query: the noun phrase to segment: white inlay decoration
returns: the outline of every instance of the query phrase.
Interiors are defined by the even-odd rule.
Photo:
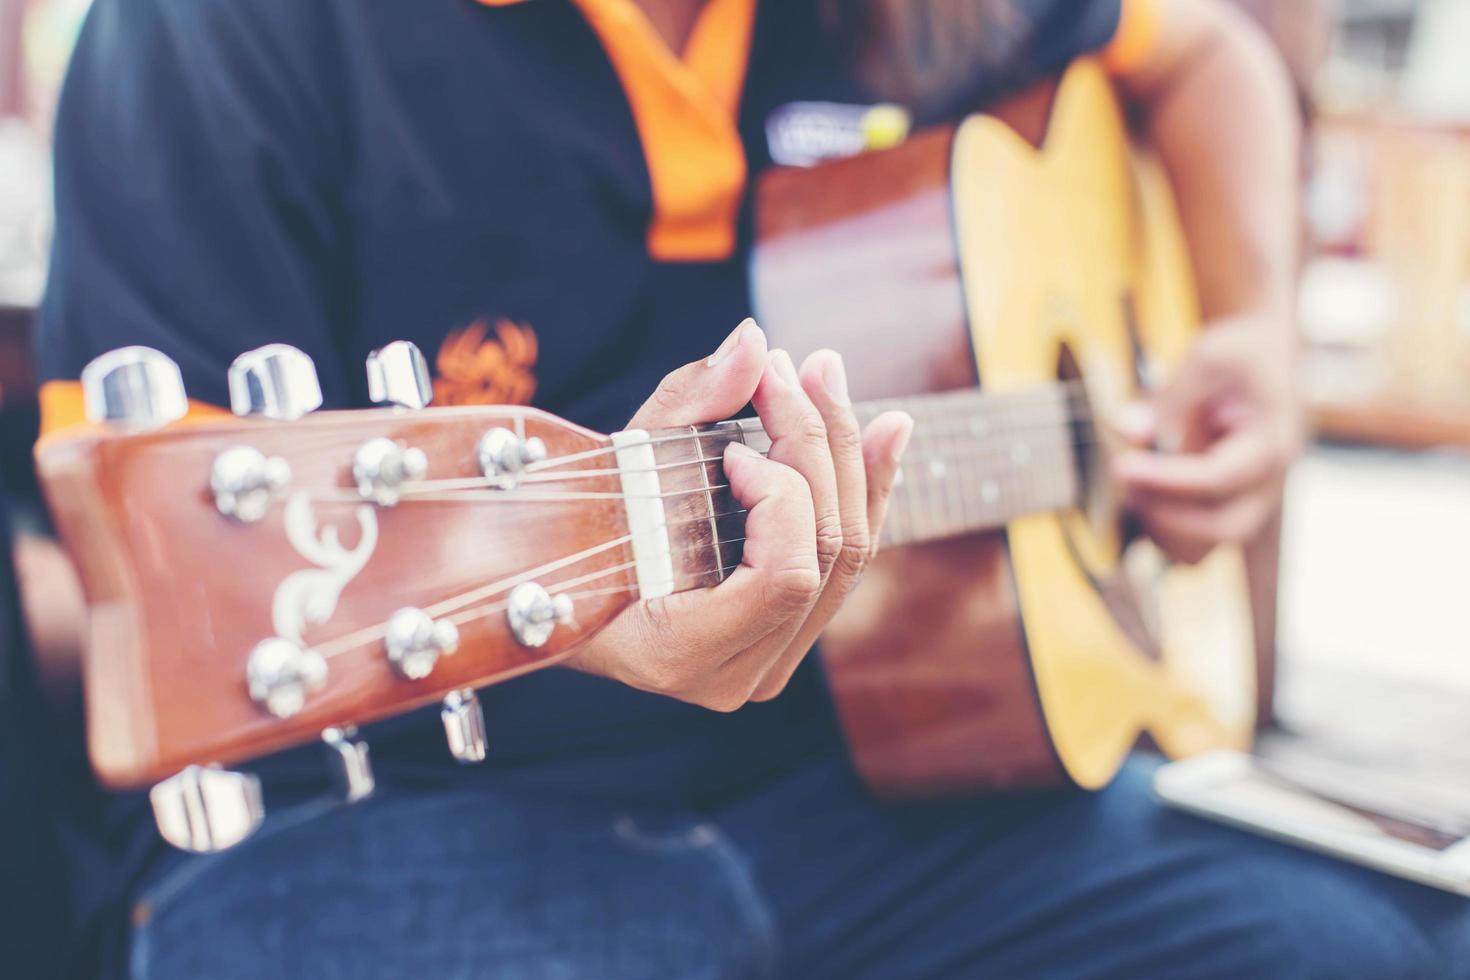
[[[1018,442],[1012,445],[1011,453],[1012,461],[1017,465],[1025,465],[1030,461],[1031,453],[1030,447],[1025,442]]]
[[[947,468],[945,462],[940,459],[933,459],[929,465],[929,470],[930,474],[933,479],[943,479],[947,474]]]
[[[337,526],[319,527],[308,490],[301,490],[291,496],[284,511],[284,523],[287,539],[298,554],[318,567],[293,573],[282,580],[275,592],[272,607],[273,625],[277,636],[305,645],[303,635],[307,625],[321,625],[332,617],[342,590],[364,567],[374,551],[378,538],[378,526],[373,508],[366,504],[356,507],[355,514],[360,530],[360,540],[354,548],[348,549],[341,545]]]
[[[674,576],[664,503],[655,457],[648,432],[642,430],[626,430],[612,435],[623,491],[637,579],[641,598],[648,599],[670,594],[673,590]]]
[[[984,501],[989,504],[993,504],[999,499],[1000,493],[1000,488],[996,481],[992,480],[986,480],[981,487],[981,495]]]

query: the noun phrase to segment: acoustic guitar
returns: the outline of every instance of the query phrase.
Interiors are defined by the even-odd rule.
[[[1171,567],[1133,533],[1108,494],[1105,415],[1165,376],[1190,348],[1199,320],[1189,254],[1160,164],[1134,145],[1112,87],[1099,65],[1081,60],[1060,79],[951,128],[921,134],[896,148],[810,168],[772,171],[758,189],[754,286],[758,318],[776,343],[800,355],[825,344],[841,346],[855,397],[880,399],[983,387],[996,411],[954,422],[946,401],[904,402],[919,420],[903,472],[908,491],[890,512],[888,543],[937,542],[881,554],[821,641],[826,668],[855,763],[871,786],[889,796],[1068,782],[1094,788],[1107,782],[1142,733],[1171,757],[1249,742],[1255,722],[1268,720],[1274,659],[1276,547],[1275,527],[1247,550],[1220,548],[1196,568]]]
[[[986,116],[882,154],[770,177],[760,188],[762,221],[754,278],[760,310],[791,344],[819,312],[874,401],[858,406],[865,417],[898,404],[917,419],[885,538],[895,557],[879,562],[824,644],[834,692],[859,768],[880,794],[928,793],[1070,779],[1096,787],[1144,732],[1171,754],[1245,743],[1253,726],[1251,623],[1240,554],[1224,551],[1187,573],[1153,564],[1108,497],[1102,413],[1136,388],[1141,367],[1165,369],[1186,348],[1193,317],[1184,255],[1159,182],[1141,181],[1105,81],[1081,67],[1062,86],[1040,154]],[[372,792],[370,761],[354,727],[439,701],[452,754],[476,762],[488,751],[474,689],[557,663],[634,601],[717,584],[740,561],[744,514],[727,489],[719,458],[730,441],[768,450],[759,420],[604,436],[529,407],[426,407],[431,390],[422,355],[402,341],[369,356],[369,391],[383,409],[313,412],[322,399],[308,358],[281,344],[242,354],[229,371],[233,417],[189,418],[178,368],[159,352],[130,347],[101,356],[82,373],[93,426],[43,443],[37,457],[51,509],[84,583],[90,615],[86,679],[90,751],[97,773],[113,786],[150,784],[163,836],[182,847],[208,851],[241,840],[260,820],[259,782],[220,767],[322,737],[340,764],[348,800]]]

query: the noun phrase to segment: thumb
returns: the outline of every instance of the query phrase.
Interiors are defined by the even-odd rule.
[[[746,318],[725,340],[710,358],[688,364],[666,375],[655,391],[630,420],[628,428],[661,428],[721,421],[735,414],[749,402],[765,370],[767,347],[765,335],[752,318]]]
[[[1151,393],[1149,402],[1153,417],[1153,448],[1162,453],[1198,452],[1211,443],[1209,412],[1211,404],[1219,397],[1229,378],[1229,372],[1222,370],[1222,355],[1206,336],[1201,338],[1163,386]]]

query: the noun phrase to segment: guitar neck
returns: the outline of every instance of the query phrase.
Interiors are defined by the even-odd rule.
[[[1091,432],[1079,390],[1064,382],[1010,394],[990,394],[970,390],[869,402],[854,407],[861,424],[892,409],[909,412],[916,424],[899,471],[884,532],[884,546],[918,543],[998,528],[1017,517],[1074,505],[1080,494],[1079,459]],[[737,441],[765,454],[772,444],[759,419],[744,419],[699,429],[667,430],[650,434],[651,458],[658,476],[675,591],[718,584],[741,560],[745,513],[728,488],[721,461],[725,446]]]

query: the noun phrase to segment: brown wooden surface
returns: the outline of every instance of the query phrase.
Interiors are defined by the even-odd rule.
[[[549,645],[533,651],[514,642],[497,607],[461,627],[462,646],[424,681],[406,681],[393,673],[378,638],[366,638],[331,659],[327,688],[310,696],[306,710],[287,721],[269,716],[249,699],[244,678],[247,657],[254,644],[273,635],[271,600],[282,578],[315,567],[286,541],[281,502],[258,524],[242,525],[218,515],[208,488],[211,461],[224,448],[245,443],[292,463],[292,489],[309,488],[339,500],[315,504],[320,524],[339,527],[344,547],[354,547],[360,535],[349,493],[351,456],[367,438],[383,435],[423,449],[430,459],[429,479],[476,477],[474,443],[486,429],[524,418],[527,435],[543,437],[553,455],[600,447],[606,439],[531,410],[446,408],[410,413],[379,411],[316,414],[296,423],[203,421],[121,440],[88,435],[49,444],[40,457],[47,493],[63,539],[80,567],[91,615],[86,674],[91,752],[95,768],[110,785],[135,785],[159,779],[190,763],[232,762],[312,739],[327,726],[362,723],[430,703],[451,690],[489,683],[552,662],[634,599],[633,576],[627,544],[536,578],[545,587],[605,569],[611,572],[582,587],[600,593],[575,600],[575,627],[558,627]],[[403,606],[424,607],[627,535],[620,499],[559,502],[515,500],[402,501],[394,508],[376,508],[380,540],[361,573],[346,586],[329,621],[306,631],[306,642],[317,647],[379,623]],[[576,480],[565,487],[580,492],[621,492],[613,455],[608,453],[579,463],[577,470],[608,470],[607,476]]]
[[[1445,446],[1470,446],[1470,398],[1430,398],[1407,392],[1394,394],[1385,393],[1357,399],[1315,399],[1311,406],[1312,421],[1319,436],[1336,440],[1402,449],[1427,449]]]
[[[826,670],[855,764],[869,784],[888,796],[922,795],[951,790],[1055,783],[1065,777],[1050,747],[1032,679],[1002,531],[893,550],[878,557],[821,641]],[[820,172],[791,170],[769,173],[758,189],[758,239],[753,278],[758,317],[777,343],[799,356],[823,346],[839,346],[846,360],[852,396],[861,400],[971,387],[977,383],[950,220],[949,153],[952,130],[921,134],[894,150],[824,165]]]

